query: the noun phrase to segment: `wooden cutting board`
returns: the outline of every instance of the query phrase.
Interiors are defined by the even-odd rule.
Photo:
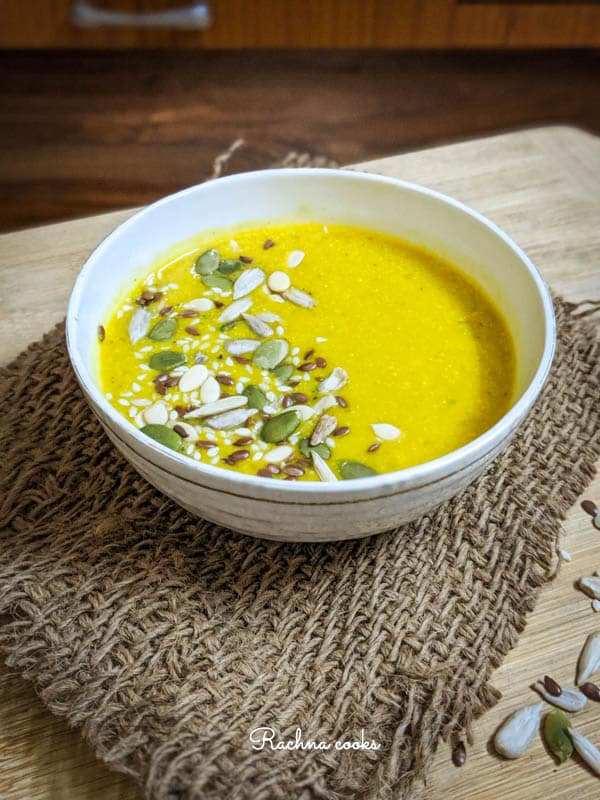
[[[572,300],[600,299],[600,140],[583,131],[566,127],[545,127],[415,152],[359,165],[364,169],[407,179],[448,193],[489,216],[526,249],[554,290]],[[574,581],[600,567],[600,532],[593,528],[590,518],[577,506],[571,510],[565,525],[564,545],[573,557],[544,591],[517,646],[494,675],[493,684],[504,693],[501,702],[475,725],[476,744],[469,750],[467,764],[459,770],[451,765],[447,747],[442,743],[429,776],[426,792],[430,800],[522,800],[567,800],[575,797],[579,800],[600,796],[600,781],[575,759],[557,767],[538,740],[520,760],[506,763],[489,752],[489,739],[499,722],[515,709],[536,699],[528,685],[548,672],[562,682],[573,682],[576,658],[586,635],[600,628],[600,616],[592,612],[589,599],[574,588]],[[95,759],[92,752],[76,732],[45,710],[29,684],[5,667],[0,667],[0,800],[139,800],[142,792],[128,779],[111,772]],[[0,363],[7,361],[63,317],[71,285],[86,256],[107,233],[132,212],[119,212],[0,236],[0,295],[4,304],[0,320]],[[575,718],[577,727],[600,747],[600,704],[591,704]],[[600,503],[600,482],[598,478],[586,494]]]

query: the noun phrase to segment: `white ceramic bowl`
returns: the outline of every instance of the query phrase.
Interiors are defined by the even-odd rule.
[[[150,483],[194,514],[233,529],[256,536],[278,540],[319,541],[354,538],[380,532],[416,518],[464,489],[508,443],[537,397],[550,370],[555,342],[555,323],[550,294],[536,269],[524,252],[493,223],[454,200],[420,186],[385,177],[348,170],[306,169],[282,169],[240,174],[195,186],[163,199],[134,215],[104,240],[88,259],[74,286],[67,315],[67,343],[73,367],[87,399],[115,446]],[[204,230],[279,220],[317,221],[353,224],[394,235],[443,254],[472,276],[495,300],[511,328],[517,351],[517,389],[513,407],[491,429],[461,448],[428,463],[378,476],[334,483],[272,481],[206,465],[165,448],[144,435],[110,405],[99,388],[96,375],[97,327],[124,287],[143,276],[156,256]]]

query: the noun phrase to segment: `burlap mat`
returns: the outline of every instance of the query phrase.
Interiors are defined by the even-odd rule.
[[[323,545],[291,545],[255,540],[194,519],[144,482],[114,450],[85,403],[69,367],[60,326],[1,371],[0,614],[5,614],[0,642],[7,664],[35,682],[47,707],[79,726],[105,762],[138,778],[149,798],[266,800],[406,797],[418,788],[441,738],[469,737],[472,720],[498,699],[487,678],[512,646],[553,567],[561,519],[592,476],[594,460],[600,449],[600,344],[574,306],[557,301],[559,339],[555,366],[541,399],[511,446],[474,486],[432,514],[397,531],[355,542]],[[278,738],[293,738],[298,726],[303,737],[331,742],[366,738],[383,744],[376,751],[252,751],[248,735],[260,725],[275,728]]]

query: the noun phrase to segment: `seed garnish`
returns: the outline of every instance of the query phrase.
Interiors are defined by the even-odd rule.
[[[181,312],[180,312],[178,316],[182,318],[193,318],[198,316],[198,312],[192,309],[187,309]]]
[[[266,250],[271,248],[275,246],[275,242],[271,239],[267,239],[263,244],[263,249]]]
[[[246,264],[249,264],[253,262],[253,260],[251,257],[243,255],[242,254],[239,258],[239,260]]]
[[[223,385],[229,386],[234,384],[235,380],[230,376],[222,374],[217,374],[215,377],[218,382]]]
[[[316,357],[315,360],[316,366],[320,369],[325,369],[327,366],[327,361],[322,357]]]
[[[210,449],[216,446],[216,442],[208,440],[199,440],[195,443],[197,448],[204,449]]]
[[[193,336],[199,336],[200,332],[196,327],[192,326],[185,326],[185,331],[189,334]]]
[[[591,700],[596,702],[600,702],[600,688],[595,684],[590,682],[586,682],[579,686],[579,690],[587,697]]]
[[[241,437],[237,439],[233,442],[234,446],[239,447],[243,447],[250,444],[254,441],[253,437],[249,436],[245,436],[247,437]]]
[[[381,444],[376,442],[372,444],[367,448],[367,452],[371,453],[376,451],[380,448]]]
[[[591,500],[586,499],[581,502],[581,506],[584,511],[593,517],[595,517],[600,511],[595,502]]]
[[[452,751],[452,762],[456,767],[460,767],[464,765],[466,761],[466,751],[464,743],[460,740],[454,747]]]
[[[546,675],[544,677],[544,685],[547,691],[552,695],[556,697],[560,696],[562,692],[560,685],[553,679],[550,676]]]
[[[317,366],[315,362],[304,362],[297,368],[301,371],[308,372],[314,370]]]
[[[177,433],[183,438],[187,438],[189,434],[186,430],[182,425],[177,424],[173,426],[173,430]]]
[[[229,455],[227,459],[229,463],[237,463],[248,458],[250,455],[250,451],[246,449],[241,449],[233,452]]]
[[[350,427],[348,426],[340,426],[335,429],[331,434],[335,437],[341,437],[346,436],[349,432],[350,434]]]
[[[173,306],[166,306],[162,308],[158,312],[160,316],[165,316],[170,313],[173,309]]]
[[[97,333],[99,341],[103,342],[105,338],[105,329],[103,325],[99,325],[97,329]]]
[[[315,350],[313,349],[309,349],[304,355],[304,361],[306,361],[310,359],[314,354]]]

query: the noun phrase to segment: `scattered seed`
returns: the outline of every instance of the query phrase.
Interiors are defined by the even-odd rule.
[[[223,374],[217,374],[215,377],[218,382],[222,385],[229,386],[234,385],[235,381],[233,377]]]
[[[164,446],[176,451],[180,450],[182,442],[181,436],[174,430],[162,424],[148,424],[141,427],[141,432],[153,439]]]
[[[460,767],[464,765],[466,761],[466,751],[464,743],[460,740],[455,746],[452,751],[452,762],[456,767]]]
[[[242,449],[232,452],[228,457],[229,463],[237,463],[248,458],[250,455],[250,451],[246,449]]]
[[[271,473],[266,467],[258,470],[256,474],[261,477],[268,478],[273,478],[273,473]]]
[[[209,288],[217,289],[228,293],[232,291],[233,287],[233,282],[225,276],[219,273],[209,274],[202,276],[202,282]],[[217,303],[215,300],[215,306],[220,307]]]
[[[226,351],[232,355],[241,355],[256,351],[260,344],[259,340],[253,339],[234,339],[226,342],[225,347]]]
[[[340,474],[343,480],[351,480],[360,478],[373,476],[378,474],[375,470],[368,466],[356,461],[342,461],[340,464]]]
[[[567,732],[571,739],[577,753],[596,775],[600,776],[600,751],[583,735],[571,728],[567,728]]]
[[[224,303],[218,300],[215,300],[214,302],[214,306],[218,309],[220,309],[224,307]]]
[[[321,443],[315,446],[311,446],[308,437],[304,437],[299,440],[298,445],[301,452],[307,459],[311,457],[311,450],[313,450],[325,460],[329,459],[331,455],[331,450],[325,443]]]
[[[265,454],[264,459],[271,464],[280,463],[287,460],[293,453],[293,448],[288,445],[283,445],[275,448]]]
[[[319,383],[319,393],[323,394],[337,391],[347,384],[348,380],[348,375],[346,371],[340,367],[336,367],[329,376]]]
[[[293,268],[297,267],[303,260],[305,256],[304,252],[300,250],[294,250],[288,255],[287,262],[288,267]]]
[[[97,333],[99,341],[102,342],[105,340],[105,333],[106,335],[105,329],[103,325],[99,325],[97,329]]]
[[[553,679],[549,676],[545,674],[543,681],[545,687],[548,692],[552,695],[556,697],[560,696],[562,692],[560,685]]]
[[[227,323],[232,322],[237,319],[252,306],[252,300],[249,298],[241,298],[238,300],[234,300],[221,314],[218,319],[218,322],[223,323]]]
[[[216,402],[219,398],[220,392],[219,384],[213,376],[209,376],[202,385],[200,389],[200,399],[204,405]]]
[[[595,702],[600,702],[600,687],[593,683],[587,682],[582,684],[578,687],[581,692],[587,697],[591,700]]]
[[[372,444],[367,448],[367,452],[371,453],[376,451],[380,448],[381,444],[376,442]]]
[[[242,426],[255,411],[254,409],[240,408],[230,411],[205,419],[204,423],[213,429],[224,430],[234,429]]]
[[[177,424],[173,426],[173,431],[174,431],[179,434],[182,438],[187,438],[189,434],[188,433],[186,429],[181,424]]]
[[[276,379],[282,384],[286,384],[289,379],[294,371],[294,366],[290,364],[282,364],[273,369],[273,374]]]
[[[204,364],[208,361],[208,357],[203,353],[197,353],[194,358],[194,363],[197,364]]]
[[[293,392],[290,396],[294,404],[304,404],[308,402],[308,397],[305,393],[301,392]]]
[[[283,469],[283,471],[286,475],[294,477],[301,477],[305,472],[303,468],[296,465],[286,465]]]
[[[243,268],[243,262],[239,259],[221,259],[218,268],[218,272],[226,275],[234,273],[238,271]]]
[[[233,442],[234,446],[239,447],[243,447],[250,444],[254,441],[253,437],[249,436],[244,436],[246,437],[240,437]]]
[[[147,335],[150,325],[151,316],[149,312],[143,308],[138,308],[133,314],[129,323],[128,330],[131,344],[135,345],[139,341]]]
[[[317,357],[315,360],[316,366],[320,369],[325,369],[327,366],[327,360],[322,357]]]
[[[331,415],[323,414],[318,421],[313,431],[308,444],[312,447],[323,443],[327,438],[337,428],[337,419]]]
[[[242,392],[243,396],[247,397],[248,401],[248,407],[261,411],[267,403],[267,398],[264,392],[257,385],[249,384]]]
[[[289,349],[289,343],[284,339],[275,339],[261,343],[254,353],[253,361],[255,365],[262,369],[273,369],[278,366],[283,359],[287,356]]]
[[[327,396],[320,398],[315,404],[314,402],[313,408],[318,415],[332,407],[337,405],[336,401],[334,397],[330,395],[325,395]]]
[[[275,246],[275,242],[271,239],[267,239],[263,244],[263,249],[266,250],[271,248]]]
[[[559,551],[559,555],[561,559],[567,562],[571,562],[571,553],[564,549],[560,549]]]
[[[241,356],[237,355],[233,355],[232,357],[235,362],[242,365],[246,365],[252,362],[248,358]]]
[[[326,482],[336,482],[338,478],[325,461],[315,449],[311,449],[310,453],[315,470],[321,481]]]
[[[401,431],[396,426],[385,423],[376,423],[371,425],[371,427],[377,437],[386,441],[391,441],[397,439],[401,435]]]
[[[144,409],[142,413],[142,417],[146,424],[163,425],[167,423],[169,416],[167,407],[161,401],[157,401]]]
[[[283,408],[288,408],[294,404],[293,400],[292,400],[291,396],[287,395],[284,395],[283,400],[282,398],[281,404]]]
[[[564,713],[559,710],[553,710],[545,716],[542,730],[545,742],[551,752],[561,763],[570,758],[573,752],[573,745],[571,740],[567,734],[567,729],[573,726],[571,721]]]
[[[243,272],[237,279],[233,287],[233,296],[234,300],[244,297],[248,295],[264,282],[266,276],[265,275],[264,271],[259,268],[254,267]]]
[[[218,268],[221,260],[219,252],[215,249],[209,249],[200,255],[197,259],[194,266],[194,272],[199,275],[204,276],[212,275]]]
[[[288,410],[276,416],[269,418],[264,424],[261,431],[261,437],[263,441],[276,444],[284,441],[296,430],[300,423],[300,415],[294,410]]]
[[[243,262],[245,264],[249,264],[253,262],[253,258],[252,258],[248,256],[242,255],[239,258],[239,260]]]
[[[300,371],[307,372],[314,370],[317,366],[315,362],[303,362],[298,368]]]
[[[204,449],[209,449],[214,448],[216,443],[212,441],[208,440],[199,440],[195,443],[197,448]]]
[[[306,293],[294,287],[291,287],[283,292],[283,297],[294,304],[306,308],[314,308],[317,304],[313,297]]]
[[[578,587],[589,596],[596,599],[600,599],[600,577],[596,576],[591,576],[589,577],[583,577],[578,580]]]
[[[595,502],[591,500],[587,499],[581,502],[581,506],[584,511],[593,517],[594,517],[598,514],[600,510]]]
[[[214,304],[211,300],[207,298],[202,297],[187,301],[183,304],[186,310],[192,310],[196,312],[206,312],[212,309]]]
[[[192,326],[185,326],[185,331],[189,334],[193,336],[199,336],[200,332],[196,327]]]
[[[208,369],[203,365],[194,365],[187,370],[180,378],[179,385],[179,389],[184,393],[193,391],[201,387],[204,382],[208,377]]]
[[[594,527],[600,530],[600,512],[595,515],[593,519],[593,523]]]
[[[350,431],[350,427],[348,426],[340,426],[335,429],[331,434],[335,437],[342,437],[347,435]]]
[[[578,660],[577,678],[576,683],[579,685],[587,681],[590,676],[600,668],[600,632],[596,632],[589,635],[587,638]]]
[[[275,271],[270,274],[267,280],[267,287],[273,292],[280,294],[291,288],[291,282],[289,277],[284,271]]]
[[[186,363],[186,358],[184,354],[176,351],[161,351],[152,355],[148,363],[151,368],[156,370],[159,372],[168,372],[173,369]]]
[[[192,419],[212,416],[216,415],[246,406],[249,400],[244,396],[231,396],[203,405],[186,414],[186,419]]]
[[[181,312],[180,312],[178,316],[182,318],[193,318],[198,316],[198,314],[195,310],[191,309],[187,309]]]
[[[561,686],[561,694],[556,696],[548,691],[542,682],[538,681],[533,685],[533,689],[539,693],[546,701],[564,710],[571,712],[580,710],[587,704],[587,698],[578,689],[566,686]]]
[[[165,316],[169,314],[173,309],[173,308],[172,304],[171,306],[166,306],[162,308],[158,312],[160,316]]]
[[[272,328],[268,324],[257,317],[244,313],[243,312],[242,317],[249,327],[254,333],[262,338],[272,336],[274,332]]]
[[[494,745],[497,752],[504,757],[513,759],[522,755],[531,743],[539,727],[543,706],[543,702],[520,709],[509,716],[498,729],[494,737]]]

